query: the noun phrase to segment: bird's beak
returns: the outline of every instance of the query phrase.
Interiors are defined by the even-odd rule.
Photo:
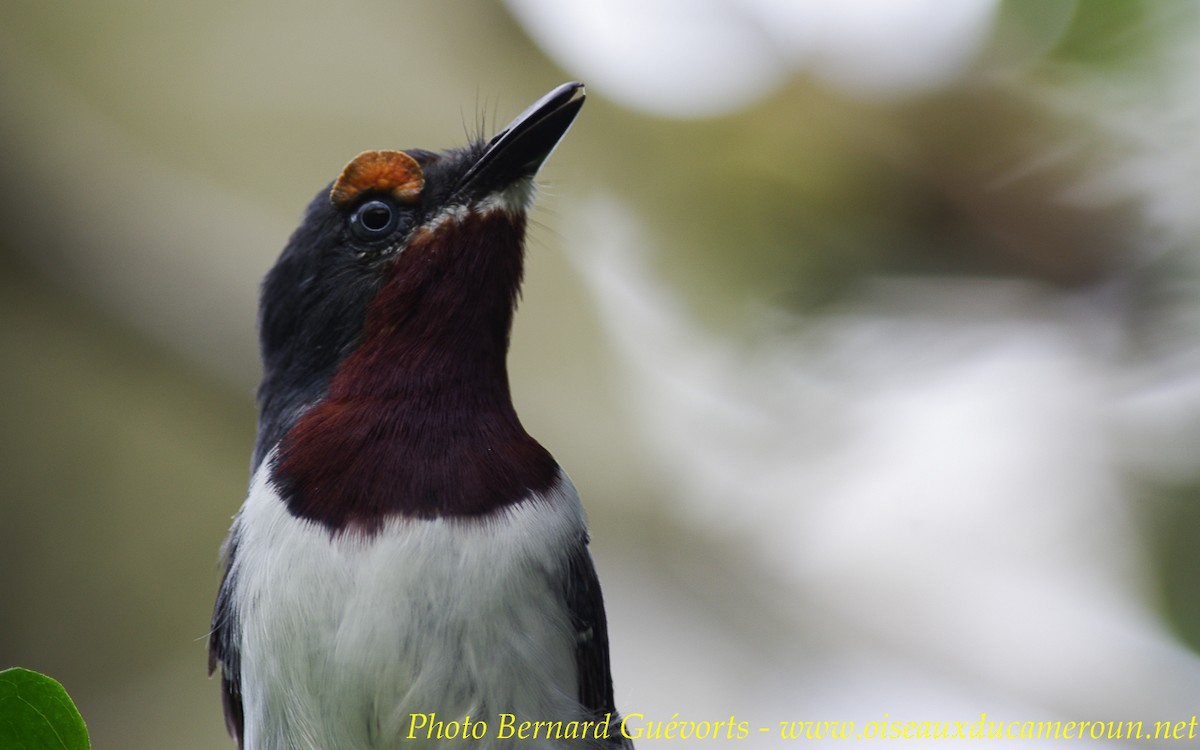
[[[457,195],[474,198],[484,197],[535,174],[569,129],[585,100],[584,86],[576,81],[558,86],[529,107],[489,141],[482,155],[464,174],[454,192]]]

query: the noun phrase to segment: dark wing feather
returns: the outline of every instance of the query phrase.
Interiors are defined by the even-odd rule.
[[[222,560],[224,570],[213,613],[209,641],[208,673],[210,677],[219,667],[221,674],[222,701],[227,729],[241,750],[244,742],[244,718],[240,684],[240,662],[234,611],[232,605],[233,577],[231,573],[237,545],[236,524],[222,551]]]
[[[601,589],[587,544],[587,538],[581,538],[569,556],[566,585],[566,602],[576,634],[576,659],[579,684],[578,698],[582,706],[599,719],[610,713],[611,719],[608,736],[613,747],[632,747],[632,743],[622,738],[619,731],[620,718],[614,704],[606,616]]]

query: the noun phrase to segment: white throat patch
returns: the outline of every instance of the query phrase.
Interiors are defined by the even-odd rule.
[[[526,212],[533,201],[536,192],[533,177],[522,179],[503,189],[495,192],[482,199],[463,204],[448,206],[423,224],[415,233],[424,231],[435,232],[447,224],[462,222],[468,215],[486,216],[502,211],[516,217]]]

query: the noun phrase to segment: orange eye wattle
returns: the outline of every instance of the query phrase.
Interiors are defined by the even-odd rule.
[[[390,195],[400,204],[411,204],[417,201],[424,186],[424,175],[420,164],[410,155],[401,151],[367,151],[356,156],[345,168],[334,184],[330,194],[331,201],[339,207],[346,206],[364,192],[377,192]]]

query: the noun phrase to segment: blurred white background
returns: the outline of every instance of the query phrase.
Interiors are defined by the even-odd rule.
[[[498,127],[559,81],[585,80],[590,101],[545,171],[511,361],[515,397],[527,426],[574,476],[592,519],[597,564],[607,591],[618,704],[653,720],[725,721],[732,714],[756,727],[801,720],[1032,721],[1186,721],[1200,703],[1200,293],[1196,185],[1200,183],[1200,20],[1192,3],[1127,0],[811,0],[396,2],[358,0],[329,6],[262,1],[192,3],[10,1],[0,8],[0,348],[4,353],[0,456],[0,666],[19,664],[56,675],[77,699],[99,748],[226,748],[216,684],[205,680],[205,630],[217,581],[216,550],[244,493],[254,422],[256,288],[311,196],[364,148],[449,147]],[[779,736],[755,732],[739,746],[775,747]]]

